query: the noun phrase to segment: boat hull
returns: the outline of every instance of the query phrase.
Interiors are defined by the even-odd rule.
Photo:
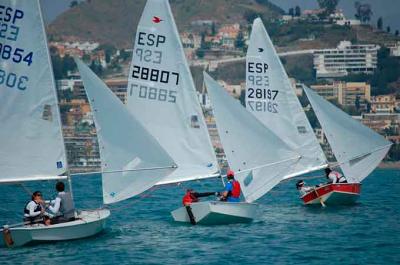
[[[238,223],[248,223],[252,221],[255,217],[258,205],[253,203],[240,202],[236,203],[229,202],[213,201],[207,201],[203,202],[193,203],[190,206],[192,210],[193,215],[197,224],[204,225],[218,225]],[[186,207],[181,207],[171,212],[172,216],[176,222],[182,222],[191,223]]]
[[[337,184],[329,184],[321,186],[310,192],[302,196],[301,198],[306,205],[310,205],[321,204],[321,202],[327,205],[336,205],[353,204],[359,198],[361,190],[361,183],[339,183]]]
[[[7,229],[9,233],[6,238],[3,230],[3,239],[6,246],[13,247],[17,247],[36,242],[61,241],[79,239],[89,237],[101,232],[105,227],[105,223],[110,214],[109,209],[98,209],[100,210],[82,211],[78,214],[78,218],[74,221],[51,225],[47,226],[40,224],[27,225],[22,227],[11,228]]]

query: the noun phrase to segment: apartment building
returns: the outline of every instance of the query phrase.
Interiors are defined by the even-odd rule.
[[[348,41],[341,41],[337,47],[333,49],[322,49],[314,51],[314,68],[316,71],[317,78],[325,78],[346,76],[351,73],[357,74],[361,73],[372,74],[377,66],[377,53],[380,48],[380,45],[368,44],[353,44]]]

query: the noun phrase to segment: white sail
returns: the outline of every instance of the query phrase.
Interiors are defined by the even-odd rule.
[[[257,119],[253,115],[240,105],[240,103],[229,95],[218,83],[211,78],[208,74],[204,73],[204,78],[208,93],[211,101],[219,135],[230,167],[236,172],[236,178],[242,185],[242,191],[246,201],[251,202],[262,196],[276,185],[290,172],[295,164],[299,160],[300,156]]]
[[[321,125],[334,154],[345,176],[349,182],[360,182],[370,174],[378,165],[390,149],[391,143],[374,131],[363,125],[310,89],[305,87],[304,89],[315,113]]]
[[[39,2],[38,0],[1,0],[0,41],[0,153],[0,182],[11,182],[52,179],[66,172],[66,157],[63,140],[56,91]]]
[[[83,81],[93,114],[96,126],[102,164],[102,173],[103,199],[106,204],[117,202],[131,197],[141,193],[151,187],[176,169],[174,162],[158,143],[135,118],[126,108],[123,104],[101,80],[81,61],[76,58],[76,62]]]
[[[271,40],[260,18],[254,19],[246,60],[246,108],[255,116],[267,127],[277,135],[287,144],[298,152],[301,156],[301,158],[293,169],[285,178],[285,179],[326,167],[326,158],[316,138],[312,128],[293,89],[290,81],[273,45]]]
[[[137,30],[132,62],[130,70],[128,86],[128,108],[141,122],[171,156],[178,165],[178,169],[172,174],[157,184],[164,184],[204,178],[214,176],[219,170],[215,155],[197,96],[192,78],[186,60],[169,4],[167,0],[148,0],[139,23]]]

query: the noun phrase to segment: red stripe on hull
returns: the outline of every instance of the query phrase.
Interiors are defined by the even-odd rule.
[[[361,189],[361,183],[341,183],[339,184],[329,184],[321,186],[310,192],[302,196],[301,198],[305,204],[319,204],[321,200],[328,203],[330,197],[334,194],[335,199],[339,198],[338,202],[346,202],[340,199],[341,194],[343,198],[352,202],[360,195]]]

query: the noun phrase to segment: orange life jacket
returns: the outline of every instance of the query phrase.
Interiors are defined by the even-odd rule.
[[[193,195],[192,192],[186,192],[186,193],[183,198],[182,202],[184,206],[188,205],[194,202],[198,202],[198,198]]]

